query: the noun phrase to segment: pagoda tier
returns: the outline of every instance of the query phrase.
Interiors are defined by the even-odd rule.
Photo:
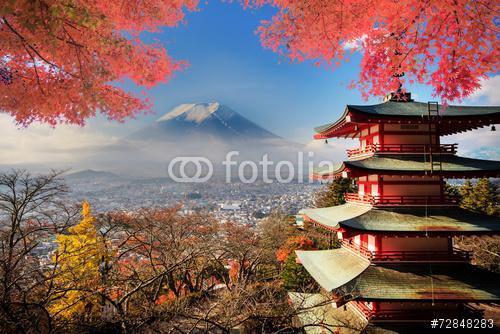
[[[336,307],[330,302],[328,297],[318,293],[313,294],[290,292],[289,296],[290,302],[298,311],[298,318],[308,333],[320,334],[327,333],[350,334],[360,333],[371,334],[392,334],[396,333],[413,334],[421,334],[423,328],[431,330],[429,319],[434,319],[436,314],[448,319],[480,319],[482,313],[475,306],[446,302],[436,302],[432,303],[426,302],[414,302],[402,311],[401,306],[405,302],[373,303],[366,303],[354,301],[348,302],[341,307]],[[482,332],[491,333],[497,332],[494,330],[483,329]],[[375,311],[375,306],[382,307]]]
[[[372,156],[331,165],[314,171],[313,178],[324,180],[342,177],[356,178],[358,187],[358,193],[345,195],[346,201],[356,203],[378,206],[398,206],[405,205],[440,206],[449,205],[454,206],[458,205],[458,198],[444,194],[445,178],[465,178],[500,177],[500,161],[474,159],[457,156],[453,154],[439,156],[426,154],[407,154],[403,155],[381,154],[376,154]]]
[[[448,135],[500,123],[500,107],[496,106],[487,107],[483,106],[449,106],[445,107],[433,104],[429,114],[429,103],[407,101],[389,101],[374,105],[348,105],[340,118],[335,122],[315,128],[315,138],[320,139],[336,137],[351,138],[359,138],[364,136],[368,133],[381,135],[396,136],[402,133],[419,135],[425,132],[434,132],[436,128],[428,126],[430,119],[439,116],[439,129],[440,135]],[[402,144],[396,142],[393,144]]]
[[[299,261],[324,290],[331,292],[339,303],[346,300],[381,301],[407,300],[430,301],[457,301],[496,302],[500,301],[500,287],[498,283],[499,275],[476,267],[469,264],[406,264],[382,263],[366,265],[366,259],[353,252],[345,261],[341,255],[351,251],[341,246],[341,248],[322,251],[296,251]]]
[[[303,209],[300,213],[304,216],[305,220],[326,230],[342,233],[341,237],[345,238],[362,233],[369,233],[374,235],[393,236],[444,235],[448,236],[459,235],[495,235],[500,234],[500,218],[476,213],[456,207],[440,207],[410,206],[376,207],[354,203],[347,203],[342,205],[324,208],[310,209]]]
[[[500,161],[487,160],[466,158],[454,155],[443,155],[439,157],[439,161],[436,156],[432,162],[427,155],[423,154],[388,155],[386,154],[377,154],[377,155],[353,161],[347,161],[322,168],[314,170],[313,177],[317,179],[330,179],[338,177],[360,177],[373,174],[382,175],[400,175],[423,176],[435,174],[448,178],[466,178],[491,177],[500,177]],[[414,179],[416,180],[423,181],[422,179]]]
[[[345,248],[322,251],[296,251],[299,261],[324,290],[330,293],[332,311],[339,316],[346,315],[341,310],[347,311],[344,305],[355,308],[367,323],[388,322],[420,322],[427,323],[436,316],[462,319],[480,317],[481,313],[470,308],[467,303],[476,303],[483,302],[490,303],[500,301],[499,275],[476,267],[466,263],[433,263],[417,264],[372,263],[367,266],[365,258]]]
[[[324,208],[312,209],[305,209],[300,212],[307,224],[314,228],[328,240],[340,240],[343,247],[347,248],[368,260],[375,262],[470,262],[472,253],[462,250],[456,249],[453,244],[453,236],[467,235],[492,236],[500,234],[500,218],[482,215],[456,207],[397,206],[385,207],[376,207],[354,203],[347,203],[343,205]]]

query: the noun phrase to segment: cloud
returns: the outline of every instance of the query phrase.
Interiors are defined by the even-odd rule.
[[[0,132],[2,135],[0,142],[0,164],[5,165],[28,164],[50,164],[54,163],[68,165],[74,165],[84,156],[90,154],[99,148],[104,147],[112,143],[117,141],[117,137],[103,133],[90,126],[84,128],[72,125],[60,125],[55,129],[45,125],[34,124],[27,128],[20,128],[14,123],[13,118],[5,114],[0,114]]]
[[[476,101],[480,99],[484,100],[487,104],[496,105],[500,104],[500,75],[498,75],[481,80],[480,85],[481,83],[481,88],[472,94],[470,98],[471,101]]]
[[[346,150],[355,147],[360,144],[356,141],[346,140],[342,139],[332,138],[328,139],[328,143],[325,142],[325,140],[312,140],[305,146],[306,150],[314,153],[316,158],[321,160],[325,159],[331,161],[338,162],[346,160],[347,158]]]
[[[496,149],[499,138],[499,131],[492,132],[489,127],[484,128],[443,137],[442,142],[445,143],[458,143],[458,154],[463,156],[486,159],[497,160],[498,158],[498,149]]]

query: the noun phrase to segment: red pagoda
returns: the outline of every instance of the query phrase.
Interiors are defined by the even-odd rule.
[[[500,299],[500,275],[479,268],[471,264],[471,253],[453,247],[453,237],[464,235],[498,235],[500,231],[500,220],[495,217],[481,215],[459,208],[456,198],[444,194],[445,179],[462,178],[500,177],[500,161],[480,160],[457,156],[457,144],[441,144],[441,137],[499,123],[500,119],[500,107],[452,106],[443,107],[433,102],[425,103],[415,102],[408,93],[402,95],[390,94],[384,103],[373,105],[348,105],[340,118],[335,122],[316,128],[315,139],[342,138],[359,138],[359,147],[348,151],[349,160],[326,169],[315,171],[314,177],[321,179],[348,177],[356,179],[358,192],[345,194],[346,204],[333,207],[301,210],[305,220],[330,238],[338,238],[341,242],[341,248],[312,251],[296,251],[299,261],[334,302],[332,308],[337,317],[358,317],[364,326],[403,324],[430,328],[430,321],[435,318],[462,319],[480,318],[482,313],[477,304],[499,303]]]

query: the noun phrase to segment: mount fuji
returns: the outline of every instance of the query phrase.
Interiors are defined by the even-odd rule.
[[[183,104],[176,107],[158,119],[152,124],[134,133],[128,137],[129,140],[150,141],[162,141],[166,142],[183,140],[198,139],[207,139],[222,140],[226,142],[229,140],[244,141],[266,140],[270,139],[285,140],[280,137],[252,122],[228,107],[219,103],[208,103]]]
[[[78,159],[78,169],[98,169],[122,174],[141,176],[164,176],[170,163],[181,158],[203,158],[212,162],[216,173],[220,171],[225,172],[227,167],[223,164],[228,159],[239,164],[232,167],[232,173],[238,171],[244,161],[249,161],[260,170],[263,166],[262,160],[266,159],[272,162],[271,170],[281,161],[289,162],[295,166],[303,165],[313,156],[305,154],[315,153],[314,160],[324,159],[320,149],[303,145],[279,136],[249,120],[230,108],[217,102],[212,103],[196,103],[179,105],[146,126],[115,142],[105,146]],[[249,171],[252,167],[247,164],[245,171]],[[300,153],[303,158],[299,158]]]

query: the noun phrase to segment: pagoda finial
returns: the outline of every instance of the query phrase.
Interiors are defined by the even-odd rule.
[[[397,92],[392,92],[388,94],[384,97],[384,102],[390,101],[399,102],[411,102],[415,101],[411,98],[411,92],[404,92],[400,87]]]

